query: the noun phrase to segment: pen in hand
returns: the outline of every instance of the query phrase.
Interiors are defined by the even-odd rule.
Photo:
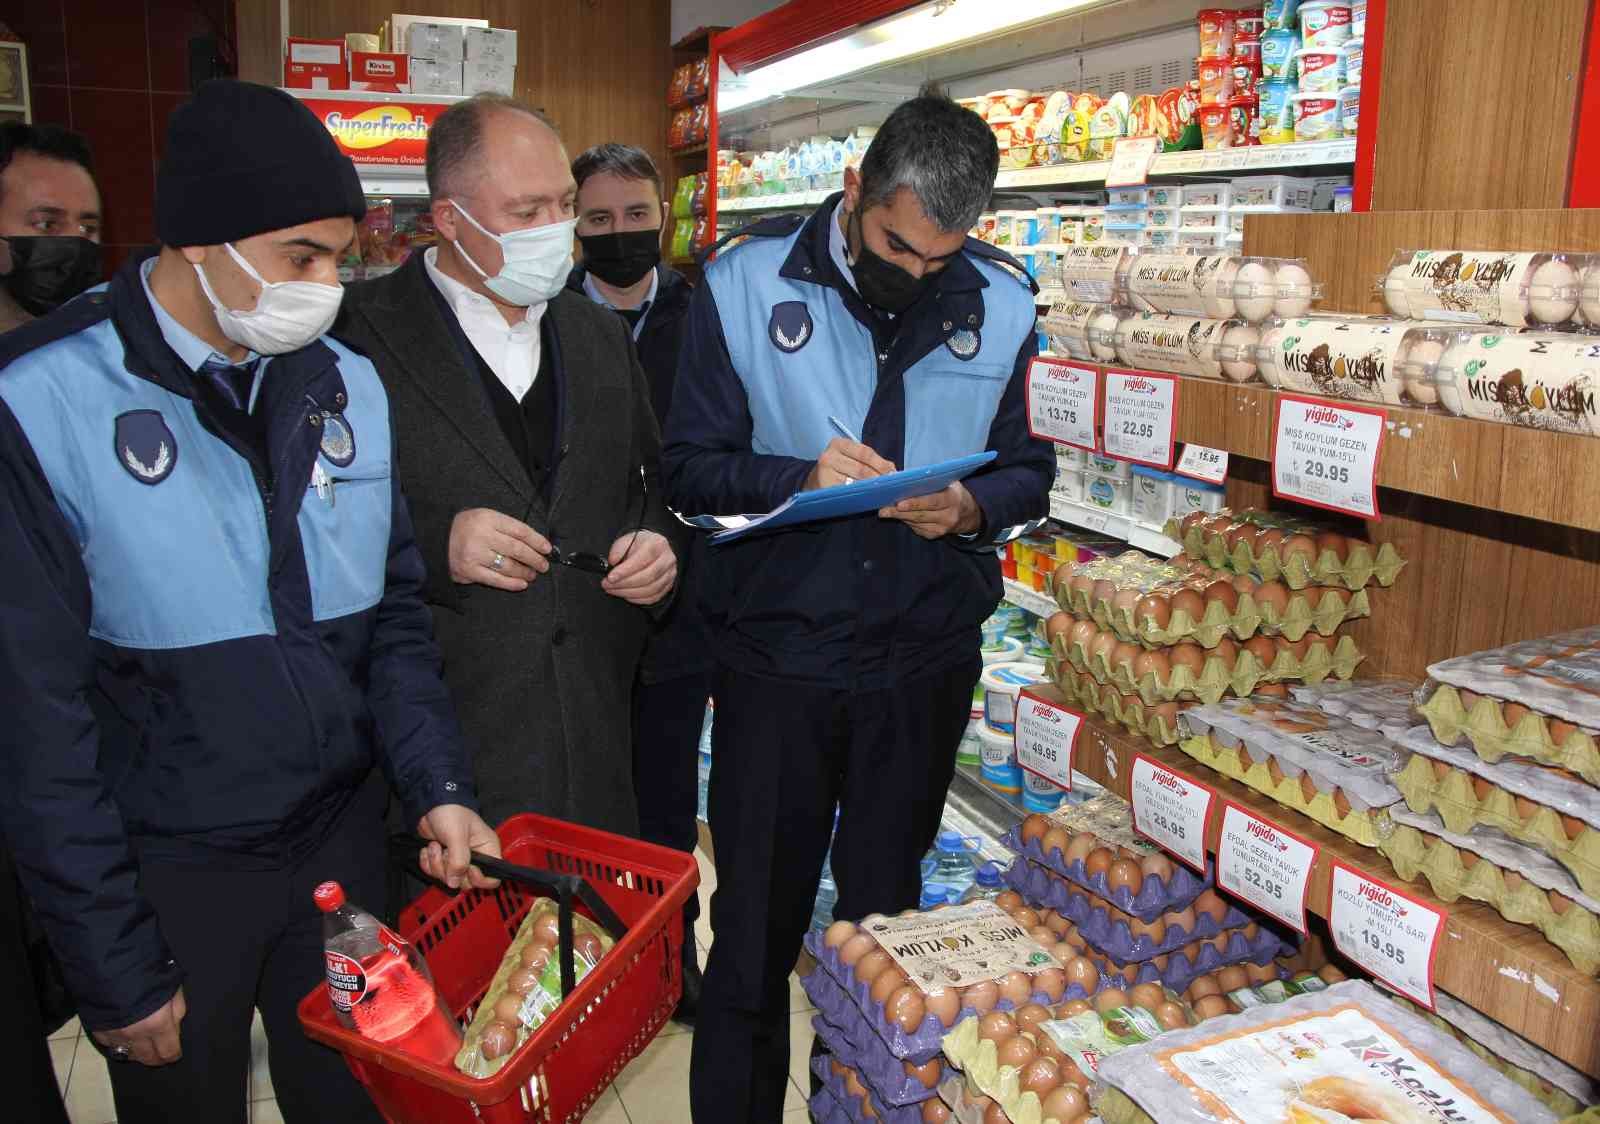
[[[861,440],[841,419],[834,415],[830,415],[828,420],[832,427],[842,436],[855,443],[860,444]]]

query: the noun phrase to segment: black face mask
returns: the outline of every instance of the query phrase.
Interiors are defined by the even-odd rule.
[[[101,246],[86,238],[72,236],[7,236],[13,268],[0,282],[23,309],[35,316],[46,315],[102,279]]]
[[[660,231],[653,229],[578,236],[583,250],[583,261],[589,272],[608,284],[618,288],[628,288],[643,279],[660,261]]]
[[[847,221],[847,244],[849,223],[855,224],[855,239],[860,247],[851,266],[858,292],[868,304],[891,314],[902,314],[914,305],[935,280],[934,273],[925,273],[920,279],[883,259],[866,245],[858,213],[853,213]]]

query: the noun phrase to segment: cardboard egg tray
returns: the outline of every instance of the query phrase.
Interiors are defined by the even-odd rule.
[[[1009,1102],[990,1095],[972,1072],[964,1074],[958,1069],[952,1069],[938,1089],[940,1097],[951,1110],[951,1119],[958,1124],[985,1124],[986,1105],[989,1100],[998,1101],[1012,1124],[1099,1124],[1098,1118],[1092,1115],[1075,1117],[1070,1123],[1043,1115],[1040,1099],[1035,1093],[1021,1091],[1015,1076],[1016,1071],[1005,1067],[1013,1075],[1011,1085],[1017,1085],[1017,1093]],[[996,1060],[996,1082],[1001,1071]],[[991,1055],[994,1050],[993,1044],[989,1043]]]
[[[1072,922],[1093,949],[1111,956],[1120,964],[1148,961],[1200,941],[1213,939],[1225,931],[1240,928],[1254,920],[1230,904],[1222,923],[1218,924],[1210,914],[1198,914],[1192,930],[1168,923],[1164,939],[1157,943],[1147,934],[1134,935],[1126,922],[1112,918],[1106,901],[1098,896],[1072,887],[1062,876],[1047,868],[1020,857],[1004,871],[1003,879],[1008,886],[1021,894],[1031,907],[1053,909]]]
[[[1600,730],[1600,625],[1444,660],[1427,668],[1432,680],[1517,703],[1535,712],[1592,730]]]
[[[1451,685],[1429,681],[1419,693],[1418,711],[1427,721],[1437,741],[1446,745],[1470,744],[1480,758],[1493,762],[1508,756],[1530,759],[1575,773],[1591,783],[1600,785],[1600,733],[1477,692],[1464,693]],[[1508,723],[1506,716],[1509,709],[1514,720]]]
[[[854,1006],[883,1041],[893,1057],[921,1065],[938,1053],[945,1028],[934,1014],[927,1014],[915,1031],[909,1034],[885,1015],[885,1004],[872,1000],[869,986],[855,977],[853,970],[839,959],[837,950],[823,946],[822,934],[812,929],[804,938],[804,946],[835,982],[845,1001]],[[815,991],[805,982],[815,975],[815,971],[802,979],[802,985],[819,1009],[837,1026],[846,1025],[848,1020],[845,1012],[826,989],[818,986]],[[1068,984],[1060,1000],[1053,1001],[1043,992],[1035,991],[1029,1001],[1045,1005],[1089,997],[1090,993],[1075,984]],[[973,1008],[963,1007],[957,1016],[957,1021],[981,1014]],[[1010,1012],[1017,1005],[1001,998],[994,1009]],[[830,1005],[824,1006],[825,997]]]
[[[822,1084],[822,1089],[810,1099],[815,1102],[825,1095],[830,1103],[822,1103],[823,1113],[818,1113],[808,1100],[813,1120],[833,1124],[844,1122],[865,1124],[874,1119],[883,1121],[887,1124],[922,1124],[922,1113],[918,1106],[890,1106],[880,1102],[872,1105],[870,1116],[862,1098],[847,1091],[843,1077],[833,1072],[826,1055],[810,1059],[810,1068]],[[858,1080],[865,1076],[857,1072]]]
[[[1417,686],[1414,681],[1401,679],[1379,679],[1352,681],[1325,681],[1319,684],[1290,686],[1290,695],[1296,700],[1348,721],[1361,729],[1378,730],[1391,740],[1396,740],[1417,723],[1413,713],[1413,698]]]
[[[1546,767],[1512,761],[1486,762],[1467,749],[1440,745],[1425,726],[1408,732],[1399,744],[1415,753],[1394,780],[1413,812],[1436,812],[1450,830],[1464,835],[1479,825],[1490,826],[1549,855],[1573,874],[1584,893],[1600,899],[1600,790],[1570,775]]]
[[[1228,699],[1219,704],[1185,711],[1179,722],[1189,733],[1178,746],[1196,760],[1364,845],[1378,845],[1374,811],[1398,802],[1403,795],[1387,775],[1404,759],[1404,753],[1382,736],[1303,704],[1273,699]]]
[[[893,1056],[882,1039],[828,973],[814,971],[803,980],[803,985],[820,1012],[812,1018],[813,1029],[831,1054],[843,1064],[854,1069],[881,1105],[896,1106],[916,1104],[935,1095],[935,1091],[904,1071],[902,1060]],[[834,1022],[812,991],[829,996],[827,1010],[841,1016],[841,1022]]]
[[[1099,714],[1107,720],[1151,741],[1154,745],[1172,745],[1177,743],[1179,732],[1176,718],[1185,704],[1179,704],[1167,713],[1162,706],[1146,706],[1138,696],[1125,695],[1108,685],[1102,684],[1087,673],[1079,673],[1063,658],[1046,662],[1047,674],[1065,696],[1086,710]]]
[[[1226,947],[1220,950],[1210,943],[1200,943],[1170,954],[1164,967],[1150,961],[1139,962],[1134,977],[1130,980],[1121,973],[1124,968],[1108,957],[1090,955],[1086,957],[1101,971],[1103,986],[1128,987],[1143,983],[1158,983],[1181,994],[1198,978],[1229,966],[1250,963],[1264,965],[1293,950],[1283,939],[1262,926],[1254,939],[1244,937],[1243,929],[1229,931]]]
[[[1037,838],[1022,844],[1019,825],[1015,825],[999,840],[1008,849],[1115,905],[1120,910],[1147,922],[1165,913],[1189,906],[1199,894],[1213,885],[1212,866],[1208,858],[1206,875],[1203,879],[1181,863],[1173,862],[1174,874],[1166,881],[1147,874],[1136,893],[1124,885],[1112,890],[1103,871],[1089,876],[1081,859],[1068,864],[1059,849],[1053,848],[1045,855]],[[1133,834],[1129,803],[1107,793],[1075,806],[1063,806],[1048,817],[1071,832],[1091,832],[1109,848],[1127,846],[1148,852],[1152,845]]]
[[[1355,591],[1375,582],[1386,587],[1393,584],[1406,562],[1389,542],[1377,545],[1349,538],[1345,557],[1327,548],[1315,554],[1295,553],[1283,558],[1275,545],[1258,552],[1242,541],[1230,548],[1223,533],[1210,532],[1196,524],[1185,531],[1177,518],[1168,521],[1163,533],[1183,543],[1187,555],[1238,573],[1252,573],[1265,580],[1280,580],[1296,591],[1311,586],[1341,585]],[[1290,533],[1316,535],[1325,529],[1271,512],[1252,509],[1235,513],[1225,509],[1216,514],[1266,529],[1275,528]]]
[[[1101,683],[1115,687],[1124,694],[1136,695],[1148,706],[1180,699],[1194,699],[1210,704],[1230,693],[1239,697],[1248,696],[1259,684],[1298,680],[1316,683],[1330,676],[1348,680],[1365,657],[1349,636],[1310,638],[1304,657],[1281,647],[1270,663],[1265,663],[1249,650],[1240,650],[1231,667],[1212,650],[1208,650],[1200,674],[1185,666],[1172,668],[1165,682],[1160,682],[1152,671],[1136,681],[1128,660],[1113,666],[1104,652],[1091,656],[1084,643],[1069,644],[1057,636],[1057,654],[1079,672],[1085,672]]]
[[[1438,817],[1394,807],[1380,826],[1379,848],[1405,880],[1425,876],[1438,898],[1450,903],[1464,896],[1489,904],[1510,921],[1534,926],[1553,944],[1562,950],[1580,971],[1592,975],[1600,971],[1600,905],[1583,893],[1569,873],[1543,853],[1493,832],[1479,832],[1467,835],[1451,832]],[[1558,912],[1552,892],[1566,899]]]
[[[810,1096],[807,1102],[809,1119],[816,1124],[854,1124],[865,1117],[848,1114],[826,1085]]]
[[[991,1098],[1000,1104],[1013,1124],[1052,1124],[1056,1118],[1044,1116],[1041,1098],[1035,1093],[1021,1089],[1020,1070],[1016,1067],[999,1063],[997,1042],[979,1037],[978,1019],[957,1024],[945,1037],[944,1050],[952,1065],[960,1071],[967,1089]],[[940,1095],[948,1103],[962,1094],[960,1085],[946,1091],[946,1083],[941,1083]],[[1078,1117],[1070,1124],[1081,1124],[1086,1118]]]

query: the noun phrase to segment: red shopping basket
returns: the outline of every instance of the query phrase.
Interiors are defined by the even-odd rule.
[[[323,985],[300,1001],[298,1014],[308,1036],[343,1053],[350,1067],[390,1124],[431,1124],[577,1121],[669,1018],[681,994],[682,907],[699,882],[693,855],[537,815],[523,814],[509,818],[498,830],[505,861],[584,880],[627,928],[614,946],[495,1075],[483,1080],[396,1051],[345,1028],[336,1020]],[[437,984],[455,1016],[468,1022],[538,893],[527,887],[504,879],[496,890],[450,893],[432,888],[400,912],[400,932],[424,954]],[[576,911],[593,915],[579,900]]]

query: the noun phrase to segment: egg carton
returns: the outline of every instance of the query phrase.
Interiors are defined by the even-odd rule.
[[[1194,759],[1367,846],[1376,846],[1377,836],[1373,811],[1397,803],[1403,795],[1389,775],[1404,759],[1404,753],[1385,737],[1303,704],[1274,699],[1237,699],[1185,711],[1180,722],[1189,733],[1178,746]]]
[[[1113,687],[1102,685],[1090,675],[1077,673],[1065,660],[1048,660],[1046,664],[1047,673],[1063,694],[1080,706],[1160,746],[1176,744],[1179,737],[1177,719],[1184,704],[1173,702],[1148,707],[1136,696],[1122,694]]]
[[[871,1027],[884,1042],[893,1057],[921,1065],[939,1053],[941,1038],[946,1028],[934,1014],[928,1014],[913,1032],[908,1033],[886,1016],[884,1002],[872,1000],[869,986],[855,977],[853,970],[839,959],[837,950],[825,946],[819,933],[814,930],[806,933],[803,946],[831,976],[846,1000],[863,1016],[867,1026]],[[846,1025],[846,1014],[825,989],[818,987],[816,995],[807,987],[807,993],[834,1025]],[[1030,1002],[1049,1005],[1071,999],[1088,998],[1092,993],[1075,984],[1068,984],[1058,1001],[1037,990],[1030,997]],[[985,1013],[964,1005],[958,1013],[955,1021]],[[1002,998],[996,1002],[995,1010],[1011,1011],[1018,1005]],[[826,997],[831,1006],[822,1004]]]
[[[1036,1092],[1022,1088],[1022,1068],[1001,1062],[1001,1043],[980,1036],[979,1020],[958,1023],[945,1038],[944,1050],[952,1065],[961,1071],[966,1088],[988,1097],[999,1104],[1009,1119],[1017,1124],[1047,1124],[1058,1120],[1066,1124],[1078,1124],[1087,1113],[1088,1098],[1076,1082],[1066,1082],[1079,1090],[1079,1096],[1073,1100],[1085,1110],[1064,1118],[1046,1112],[1044,1099]],[[1159,1035],[1160,1027],[1144,1008],[1135,1008],[1134,1012],[1123,1015],[1130,1027],[1135,1023],[1151,1034],[1137,1036],[1145,1040]],[[1093,1077],[1074,1061],[1075,1072]],[[950,1100],[941,1087],[941,1097]]]
[[[1600,676],[1600,626],[1593,626],[1444,660],[1428,667],[1428,675],[1439,682],[1519,703],[1532,710],[1591,730],[1600,730],[1600,694],[1595,689]]]
[[[1200,941],[1214,939],[1225,931],[1243,927],[1254,920],[1230,904],[1220,925],[1210,914],[1197,914],[1193,928],[1185,928],[1168,922],[1164,938],[1158,943],[1147,934],[1134,935],[1128,923],[1112,918],[1105,900],[1095,895],[1073,890],[1061,875],[1019,856],[1003,874],[1004,883],[1022,895],[1032,907],[1053,909],[1072,922],[1092,949],[1112,957],[1120,964],[1148,961]],[[1140,919],[1148,924],[1152,919]]]
[[[1325,528],[1275,512],[1250,509],[1238,512],[1225,508],[1215,513],[1194,512],[1180,519],[1169,520],[1163,532],[1182,543],[1188,556],[1204,560],[1214,567],[1255,575],[1265,580],[1281,580],[1292,590],[1314,586],[1341,585],[1355,591],[1375,581],[1381,586],[1392,586],[1406,563],[1391,543],[1374,544],[1341,536],[1325,539],[1320,547],[1315,539],[1331,534]],[[1237,523],[1247,523],[1264,531],[1282,532],[1270,545],[1253,547],[1242,541],[1228,542],[1226,530]],[[1278,544],[1294,536],[1305,536],[1313,541],[1286,552]]]
[[[831,1054],[853,1069],[881,1104],[895,1106],[916,1104],[935,1095],[935,1090],[905,1071],[904,1061],[893,1056],[880,1036],[829,973],[813,971],[801,983],[819,1012],[812,1020],[813,1029]],[[826,1009],[840,1017],[836,1023],[818,1000],[818,994],[828,996]]]
[[[1125,886],[1110,888],[1105,871],[1089,875],[1081,858],[1068,863],[1060,849],[1052,848],[1047,856],[1036,838],[1022,844],[1019,825],[1015,825],[1001,837],[1000,842],[1019,856],[1091,892],[1125,912],[1147,922],[1166,913],[1188,907],[1199,894],[1213,885],[1212,866],[1208,859],[1206,874],[1203,879],[1181,863],[1173,863],[1173,875],[1164,881],[1154,875],[1146,875],[1136,893]],[[1094,797],[1083,805],[1059,809],[1051,815],[1051,820],[1061,820],[1065,815],[1104,800],[1114,800],[1125,809],[1129,806],[1117,797]],[[1081,828],[1099,834],[1098,829]]]
[[[1444,746],[1435,741],[1428,726],[1411,729],[1399,744],[1415,753],[1394,780],[1413,812],[1436,812],[1450,830],[1464,834],[1480,824],[1497,829],[1546,853],[1572,872],[1584,893],[1600,898],[1600,791],[1576,778],[1544,766],[1524,764],[1507,759],[1487,763],[1467,749]]]
[[[855,1124],[864,1117],[850,1115],[839,1102],[828,1088],[825,1086],[810,1096],[807,1102],[809,1120],[814,1124]]]
[[[922,1110],[915,1106],[892,1106],[879,1103],[869,1103],[871,1098],[852,1093],[847,1089],[845,1077],[833,1072],[826,1056],[817,1056],[810,1059],[810,1069],[823,1086],[808,1102],[813,1120],[827,1124],[846,1122],[850,1124],[867,1124],[875,1119],[891,1124],[922,1124]],[[812,1104],[826,1095],[827,1100],[819,1106]],[[817,1107],[821,1107],[824,1112],[817,1112]],[[857,1072],[858,1083],[861,1076]]]
[[[1474,1054],[1530,1093],[1561,1117],[1574,1116],[1588,1106],[1600,1104],[1600,1085],[1563,1062],[1462,1002],[1441,991],[1435,990],[1436,1012],[1430,1012],[1403,996],[1386,992],[1388,997],[1454,1038]]]
[[[1197,674],[1188,663],[1170,667],[1164,682],[1150,669],[1135,679],[1133,659],[1124,659],[1114,665],[1106,651],[1092,654],[1082,642],[1067,644],[1057,635],[1057,653],[1079,672],[1086,672],[1101,684],[1114,686],[1124,695],[1137,695],[1146,707],[1186,698],[1213,705],[1225,695],[1248,696],[1260,685],[1296,680],[1317,683],[1330,676],[1348,680],[1365,657],[1351,637],[1305,637],[1291,646],[1289,642],[1260,636],[1234,648],[1195,649],[1191,657],[1203,663]],[[1271,649],[1270,660],[1265,649]]]
[[[1522,704],[1431,680],[1417,692],[1417,711],[1426,719],[1437,741],[1447,745],[1470,744],[1477,755],[1488,761],[1498,761],[1507,756],[1530,759],[1578,774],[1593,784],[1600,784],[1600,733],[1532,710]],[[1498,690],[1503,692],[1511,679],[1502,679]]]
[[[1411,881],[1425,875],[1436,896],[1449,903],[1464,896],[1490,905],[1509,921],[1534,926],[1582,972],[1594,976],[1600,969],[1600,905],[1583,893],[1569,873],[1543,853],[1484,828],[1467,835],[1451,832],[1438,817],[1396,808],[1387,813],[1388,822],[1379,824],[1379,850],[1389,859],[1401,877]]]
[[[1393,741],[1416,724],[1413,714],[1413,699],[1416,689],[1415,681],[1403,679],[1353,681],[1326,681],[1320,684],[1291,686],[1290,694],[1294,699],[1346,720],[1363,729],[1378,730]]]
[[[1195,1027],[1170,1031],[1155,1042],[1122,1051],[1104,1060],[1099,1073],[1106,1086],[1096,1104],[1106,1124],[1210,1124],[1219,1117],[1214,1105],[1201,1102],[1171,1060],[1176,1052],[1249,1034],[1272,1024],[1289,1034],[1300,1020],[1326,1017],[1339,1010],[1355,1010],[1366,1024],[1376,1023],[1410,1053],[1426,1058],[1443,1078],[1461,1091],[1473,1093],[1492,1117],[1527,1124],[1555,1124],[1556,1116],[1534,1097],[1475,1056],[1453,1038],[1394,1003],[1369,984],[1350,980],[1321,991],[1292,998],[1283,1003],[1207,1020]],[[1285,1120],[1315,1118],[1287,1107],[1279,1112],[1269,1107],[1260,1111]],[[1336,1119],[1336,1114],[1325,1109],[1316,1118]]]

